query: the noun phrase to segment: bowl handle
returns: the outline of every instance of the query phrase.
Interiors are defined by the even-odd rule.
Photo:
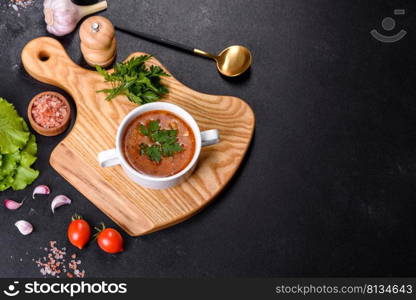
[[[220,138],[219,131],[216,129],[212,129],[214,130],[209,130],[201,132],[201,143],[202,147],[208,146],[216,144],[220,142]]]
[[[120,162],[116,149],[110,149],[112,150],[107,150],[99,153],[98,156],[99,165],[102,167],[110,167],[121,164],[120,163]]]

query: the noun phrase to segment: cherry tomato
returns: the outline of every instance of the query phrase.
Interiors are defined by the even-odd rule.
[[[80,249],[81,249],[87,244],[90,239],[91,235],[91,229],[89,224],[78,215],[76,215],[72,217],[72,221],[69,225],[67,233],[68,238],[71,243],[71,244]]]
[[[124,243],[123,238],[120,233],[116,230],[112,228],[105,228],[104,224],[101,224],[102,228],[101,229],[97,229],[98,231],[97,238],[97,242],[100,248],[104,251],[108,253],[114,254],[117,253],[124,251],[123,246]]]

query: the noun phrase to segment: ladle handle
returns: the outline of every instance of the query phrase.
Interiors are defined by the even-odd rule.
[[[123,28],[119,26],[115,26],[115,28],[119,31],[135,36],[141,38],[154,42],[172,47],[180,50],[194,54],[195,54],[194,49],[195,51],[195,48],[176,42],[163,38],[150,34],[134,30]]]

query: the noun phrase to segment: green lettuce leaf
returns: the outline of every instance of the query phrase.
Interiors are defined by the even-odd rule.
[[[21,155],[21,159],[20,163],[22,166],[29,167],[37,160],[37,157],[35,156],[37,152],[37,147],[35,135],[31,134],[28,142],[24,149],[22,150]]]
[[[18,114],[13,105],[9,103],[4,99],[0,97],[0,191],[3,191],[11,187],[15,190],[19,190],[23,189],[34,181],[40,173],[30,167],[37,159],[37,146],[35,136],[29,132],[29,129],[26,123]]]
[[[14,180],[11,186],[14,190],[20,190],[24,189],[28,185],[32,183],[39,175],[39,171],[33,169],[29,167],[26,167],[22,165],[18,167]]]
[[[35,135],[31,134],[27,143],[24,149],[23,148],[23,152],[27,152],[28,154],[35,155],[37,154],[37,148],[36,139]]]
[[[24,147],[28,141],[30,133],[28,132],[27,127],[24,120],[19,116],[13,105],[9,103],[4,99],[0,97],[0,153],[5,154],[13,153]]]
[[[0,191],[2,191],[6,190],[11,187],[11,186],[14,181],[14,176],[12,176],[10,175],[3,179],[0,183]]]
[[[19,152],[16,152],[12,154],[7,154],[3,155],[2,164],[1,168],[0,169],[0,174],[3,178],[9,175],[14,175],[15,172],[17,168],[18,163],[21,159],[21,156]]]

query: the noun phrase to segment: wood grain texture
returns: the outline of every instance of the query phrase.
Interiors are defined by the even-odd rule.
[[[130,235],[137,236],[153,232],[175,224],[188,218],[203,208],[218,195],[237,170],[247,150],[253,135],[255,120],[253,111],[243,100],[233,97],[208,95],[197,92],[185,86],[172,77],[162,80],[170,91],[163,101],[174,103],[182,107],[193,115],[202,130],[219,129],[221,137],[221,143],[203,149],[198,166],[192,176],[185,182],[173,188],[158,191],[146,189],[130,181],[119,166],[112,168],[100,168],[97,161],[97,153],[115,147],[115,138],[118,125],[126,114],[137,106],[121,96],[110,102],[104,101],[105,95],[95,91],[108,87],[101,76],[95,72],[81,68],[70,59],[62,46],[57,40],[45,36],[31,41],[23,48],[22,59],[26,71],[37,80],[56,86],[68,92],[73,98],[77,107],[77,118],[73,129],[63,141],[56,147],[51,155],[50,164],[69,182]],[[154,57],[150,63],[162,66]],[[135,53],[130,56],[141,55],[145,53]]]

